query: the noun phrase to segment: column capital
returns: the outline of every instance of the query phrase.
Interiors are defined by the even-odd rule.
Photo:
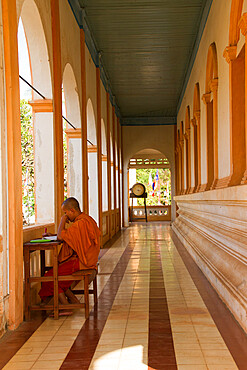
[[[51,112],[53,112],[53,101],[50,99],[35,99],[37,100],[32,100],[28,101],[28,104],[32,106],[32,109],[34,113]]]
[[[211,80],[209,84],[209,86],[212,92],[215,93],[216,90],[217,92],[218,86],[218,78],[215,78]]]
[[[209,103],[210,103],[211,99],[211,93],[205,93],[204,95],[203,93],[202,100],[205,105]]]
[[[237,51],[237,45],[233,45],[231,46],[227,46],[224,51],[223,53],[223,57],[224,57],[228,64],[232,61],[236,59]]]
[[[193,127],[197,126],[197,122],[196,118],[192,118],[191,120],[191,124]]]
[[[77,138],[81,138],[81,128],[76,128],[78,129],[67,129],[65,132],[68,138],[71,139]]]
[[[241,32],[245,37],[247,33],[247,13],[244,13],[241,17],[238,23],[239,29],[240,27]]]
[[[188,128],[184,134],[184,137],[187,141],[189,139],[190,135],[190,129]]]
[[[90,153],[97,153],[97,146],[95,145],[88,145],[87,148],[87,152]]]
[[[200,110],[195,110],[194,112],[194,116],[196,120],[196,125],[199,123],[200,119]]]

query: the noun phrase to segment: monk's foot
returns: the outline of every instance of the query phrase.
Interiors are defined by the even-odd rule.
[[[71,316],[73,313],[73,311],[59,311],[58,315],[59,317],[66,316]],[[55,318],[54,317],[54,312],[50,314],[49,317]]]
[[[46,300],[41,301],[40,306],[44,306],[52,303],[53,299],[53,296],[50,296],[45,299]]]
[[[76,304],[81,303],[73,293],[71,290],[72,289],[67,289],[65,293],[65,294],[67,298],[70,303],[74,303]]]

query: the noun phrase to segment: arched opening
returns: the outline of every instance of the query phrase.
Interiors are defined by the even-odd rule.
[[[216,47],[215,43],[212,43],[209,48],[207,59],[206,74],[206,91],[203,96],[203,100],[206,106],[206,121],[207,143],[207,181],[206,190],[212,189],[216,187],[218,176],[218,114],[217,109],[218,77],[218,71],[217,56]]]
[[[108,188],[107,169],[107,150],[106,133],[106,129],[105,124],[103,119],[101,119],[101,134],[102,154],[102,211],[105,212],[108,210]]]
[[[97,156],[97,145],[96,127],[95,116],[93,106],[90,98],[87,103],[87,136],[88,144],[87,148],[88,158],[88,173],[89,181],[88,185],[89,193],[89,213],[95,220],[98,224],[98,180],[97,182],[98,177]]]
[[[231,117],[230,115],[231,123],[231,134],[232,164],[232,174],[230,182],[230,185],[236,185],[240,184],[245,172],[246,164],[246,155],[245,132],[245,47],[244,45],[236,59],[231,62],[230,90],[231,96],[230,100],[231,104],[230,108],[231,110]]]
[[[27,84],[21,80],[20,86],[21,96],[22,145],[23,167],[22,166],[23,184],[23,194],[24,224],[51,222],[54,220],[54,163],[53,140],[53,130],[52,95],[51,78],[48,51],[43,27],[37,6],[33,0],[26,0],[23,4],[20,16],[18,32],[19,66],[19,74],[36,88],[42,94],[43,98],[33,90],[27,89]],[[32,113],[27,103],[28,100],[32,108]],[[46,189],[50,189],[49,193]]]
[[[179,160],[180,162],[179,145],[179,135],[180,135],[179,131],[176,126],[176,129],[174,130],[175,136],[175,167],[176,175],[175,190],[175,194],[178,195],[180,191],[180,167]]]
[[[232,0],[230,17],[229,38],[229,46],[227,46],[224,52],[224,56],[229,64],[230,78],[230,84],[229,88],[230,98],[230,141],[231,139],[230,148],[231,149],[230,156],[230,160],[231,176],[229,184],[231,186],[240,184],[245,177],[246,163],[246,145],[245,130],[246,132],[245,123],[245,46],[244,44],[237,57],[237,47],[240,37],[240,26],[239,22],[241,17],[243,5],[243,0]]]
[[[157,150],[148,148],[137,152],[129,161],[128,168],[129,179],[128,181],[130,190],[135,183],[142,183],[145,187],[147,195],[146,201],[147,207],[147,221],[167,221],[171,220],[171,174],[169,161],[164,154]],[[141,221],[145,220],[145,215],[144,198],[133,197],[129,197],[129,211],[130,221]]]
[[[243,4],[244,0],[232,0],[230,18],[229,38],[229,47],[236,46],[239,40],[240,36],[240,30],[238,24],[240,18],[242,13]]]
[[[112,138],[112,134],[110,131],[110,150],[111,166],[111,190],[112,188],[111,195],[111,210],[114,210],[114,173],[113,156],[113,145]],[[115,229],[115,226],[114,227]]]
[[[189,106],[186,107],[185,124],[185,150],[186,170],[186,193],[188,193],[190,192],[191,182],[191,151],[190,132],[190,110]]]
[[[180,185],[180,194],[183,194],[185,190],[184,185],[185,184],[184,177],[184,127],[183,122],[182,120],[180,124],[179,137],[180,157],[180,180],[181,178]]]
[[[199,189],[201,184],[201,159],[200,138],[200,94],[199,83],[196,83],[195,87],[194,88],[193,109],[193,130],[194,136],[193,134],[194,152],[194,190],[196,193]]]
[[[119,192],[118,181],[118,172],[119,170],[118,165],[119,161],[118,160],[118,148],[117,141],[115,141],[115,150],[116,166],[116,190],[115,188],[116,194],[116,208],[119,209],[119,195],[118,190]]]
[[[81,120],[78,91],[77,85],[73,70],[70,64],[66,64],[63,75],[63,91],[64,97],[63,114],[67,119],[68,121],[72,123],[75,128],[72,128],[64,119],[64,128],[66,133],[65,144],[64,149],[65,151],[67,146],[67,155],[64,155],[64,158],[67,158],[67,163],[65,163],[65,167],[67,164],[67,197],[74,196],[79,202],[82,206],[82,170],[81,137]]]

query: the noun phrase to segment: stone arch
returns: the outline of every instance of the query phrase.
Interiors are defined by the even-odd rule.
[[[227,62],[229,63],[230,79],[229,91],[230,99],[229,103],[230,107],[230,176],[227,185],[231,186],[240,184],[243,180],[245,183],[247,176],[246,166],[247,160],[246,150],[245,105],[245,43],[237,56],[237,47],[240,37],[240,28],[245,35],[246,29],[246,12],[241,19],[243,7],[243,0],[232,0],[230,16],[229,37],[229,46],[227,46],[223,54]]]
[[[186,107],[185,120],[185,132],[184,136],[185,138],[185,156],[186,180],[186,192],[188,193],[190,192],[191,184],[191,151],[190,132],[190,107],[188,106]]]
[[[113,157],[113,144],[112,133],[110,130],[110,150],[111,166],[111,188],[114,189],[114,174]],[[113,211],[114,207],[114,193],[115,192],[111,191],[111,208]]]
[[[81,119],[80,108],[78,90],[77,84],[74,72],[72,68],[71,64],[67,63],[65,66],[63,74],[63,86],[65,99],[66,109],[66,117],[76,128],[80,128],[81,126]]]
[[[107,149],[106,132],[106,128],[105,123],[103,117],[101,120],[101,135],[102,149],[102,153],[103,155],[107,155]]]
[[[163,169],[169,170],[170,176],[170,182],[171,178],[171,167],[167,157],[166,156],[163,151],[155,149],[151,145],[148,147],[143,146],[143,149],[139,150],[133,154],[129,160],[128,164],[129,184],[128,188],[131,188],[137,181],[136,177],[138,169],[147,169],[158,170],[160,174]],[[162,208],[155,212],[157,212],[161,214],[162,220],[170,220],[171,210],[171,206],[167,202],[165,206],[161,204],[158,206]],[[164,196],[166,199],[166,203],[170,198],[171,194],[169,190],[170,186],[169,186],[168,181],[163,189],[164,193],[160,200],[164,201]],[[155,221],[155,214],[154,207],[158,207],[154,205],[149,208],[149,205],[147,208],[147,212],[149,221]],[[130,214],[132,219],[134,212],[132,208],[132,204],[137,207],[137,198],[129,198]],[[148,194],[152,188],[148,182],[146,190]],[[158,187],[157,191],[162,192],[162,188]],[[163,211],[166,210],[166,216],[165,218]],[[141,209],[141,215],[143,215],[143,211]],[[149,201],[150,199],[148,195]],[[154,178],[151,179],[154,180]]]
[[[54,159],[53,126],[52,87],[51,74],[48,49],[44,29],[38,8],[34,0],[25,0],[22,6],[19,19],[19,26],[21,18],[26,39],[29,55],[31,74],[31,83],[46,99],[42,99],[37,93],[32,90],[32,101],[29,102],[32,107],[33,115],[33,137],[35,150],[34,163],[35,187],[35,219],[37,223],[49,222],[53,222],[54,218]],[[51,190],[47,193],[47,189]]]
[[[101,139],[102,147],[101,145],[102,151],[102,208],[103,212],[107,211],[108,209],[108,187],[107,168],[107,147],[106,132],[106,128],[103,117],[102,119],[101,117]]]
[[[216,47],[215,43],[212,43],[209,47],[207,58],[206,71],[206,93],[211,93],[212,91],[212,83],[214,79],[218,79],[218,67],[217,54]]]
[[[185,185],[184,178],[184,126],[183,121],[180,122],[180,126],[179,133],[180,133],[179,137],[180,155],[180,162],[179,160],[180,166],[180,180],[181,178],[180,185],[180,194],[183,194],[184,192],[184,183]]]
[[[87,138],[88,142],[87,146],[88,160],[88,173],[89,181],[88,185],[89,195],[89,213],[95,220],[98,224],[99,213],[98,215],[98,171],[97,148],[97,141],[96,124],[94,110],[93,105],[91,99],[88,99],[87,106]]]
[[[216,46],[213,42],[209,47],[207,58],[206,71],[206,76],[205,93],[203,96],[203,100],[206,106],[206,120],[207,142],[207,182],[205,190],[209,190],[217,187],[218,175],[218,112],[217,108],[218,102],[218,67]]]
[[[71,65],[67,63],[64,69],[63,74],[63,87],[64,97],[65,101],[66,113],[64,112],[65,117],[72,123],[76,130],[66,123],[67,144],[67,195],[75,197],[79,202],[82,206],[82,163],[81,130],[81,118],[78,91],[77,85],[74,72]]]
[[[96,126],[95,115],[93,105],[91,100],[89,97],[87,104],[87,138],[92,144],[90,145],[96,146],[97,141]]]
[[[242,13],[243,4],[243,0],[232,0],[231,7],[230,18],[229,37],[229,46],[236,46],[239,40],[240,36],[240,30],[238,24],[239,21]]]
[[[45,34],[41,18],[37,7],[34,0],[25,0],[22,7],[20,15],[23,25],[28,45],[30,59],[31,71],[32,71],[31,76],[33,85],[48,99],[52,98],[52,92],[51,73],[50,69],[49,56]],[[40,97],[37,93],[33,92],[33,99],[40,99]]]
[[[193,133],[194,155],[194,190],[195,192],[199,190],[201,183],[201,158],[200,137],[200,90],[199,83],[196,83],[194,88],[193,105],[193,116],[192,121],[193,129]]]

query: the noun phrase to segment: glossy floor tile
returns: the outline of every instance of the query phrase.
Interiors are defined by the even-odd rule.
[[[90,317],[85,321],[84,310],[76,310],[72,316],[61,318],[57,321],[50,318],[37,322],[32,332],[28,323],[26,332],[16,332],[16,336],[2,338],[0,345],[0,351],[8,343],[10,352],[3,356],[0,363],[4,369],[91,369],[114,370],[161,369],[198,370],[244,369],[247,362],[247,341],[246,336],[234,320],[231,315],[176,237],[172,237],[169,225],[165,223],[154,223],[144,224],[140,223],[133,225],[122,233],[101,252],[98,280],[98,303],[95,307],[90,299]]]

